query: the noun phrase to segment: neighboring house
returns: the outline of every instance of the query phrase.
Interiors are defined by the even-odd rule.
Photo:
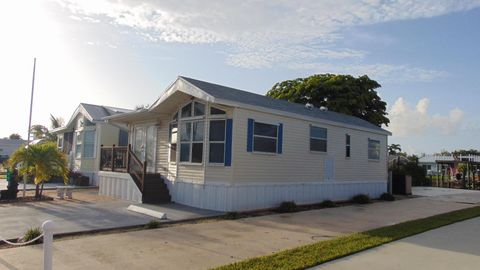
[[[387,138],[391,133],[362,119],[322,109],[313,108],[215,84],[179,76],[176,81],[146,110],[106,117],[110,123],[127,124],[130,128],[130,141],[132,148],[130,158],[146,161],[146,174],[142,176],[140,164],[135,170],[132,165],[139,162],[119,162],[131,166],[126,168],[131,174],[99,171],[100,193],[130,200],[148,202],[165,201],[171,198],[174,202],[201,208],[224,211],[237,211],[277,207],[282,201],[294,201],[298,204],[316,203],[326,199],[337,200],[346,200],[361,193],[376,197],[387,191]]]
[[[114,145],[128,145],[128,129],[125,125],[110,123],[106,123],[103,118],[121,113],[130,112],[131,110],[106,106],[81,103],[77,108],[66,125],[61,127],[51,131],[58,136],[57,143],[59,148],[68,155],[69,168],[73,171],[77,171],[89,177],[91,185],[97,185],[97,174],[99,169],[100,151],[101,145],[111,146]]]
[[[426,155],[419,158],[418,163],[419,165],[426,169],[427,175],[443,175],[447,177],[446,179],[452,180],[456,180],[456,174],[460,173],[459,166],[461,164],[468,163],[476,169],[480,164],[480,156],[470,155],[462,155],[458,156],[450,155]]]
[[[13,152],[26,143],[26,141],[19,139],[18,140],[14,139],[0,139],[0,162],[1,162],[8,159]]]

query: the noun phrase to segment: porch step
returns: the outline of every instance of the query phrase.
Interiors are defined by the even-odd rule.
[[[171,197],[168,188],[160,174],[146,174],[145,177],[145,183],[144,192],[141,200],[145,203],[166,203],[171,202]]]

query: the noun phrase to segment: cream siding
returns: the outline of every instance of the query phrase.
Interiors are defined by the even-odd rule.
[[[231,160],[234,167],[233,180],[237,183],[248,183],[269,182],[273,183],[290,182],[313,182],[324,181],[325,171],[325,160],[330,155],[334,160],[334,181],[386,181],[387,177],[386,154],[386,136],[373,133],[340,127],[270,114],[237,108],[233,122],[234,127],[233,148],[234,155]],[[247,152],[247,129],[248,117],[258,122],[263,122],[273,124],[283,123],[283,154],[274,154]],[[328,129],[327,153],[309,152],[309,130],[310,124]],[[368,138],[380,140],[381,144],[380,161],[368,161]],[[351,158],[345,158],[345,136],[348,132],[351,136]]]

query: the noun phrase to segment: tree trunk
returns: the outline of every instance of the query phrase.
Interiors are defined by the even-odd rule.
[[[39,191],[39,186],[40,185],[36,184],[35,191],[35,198],[38,199],[39,199],[39,194],[40,196]]]
[[[43,195],[44,185],[44,183],[42,182],[40,191],[40,195],[39,198],[41,199]]]

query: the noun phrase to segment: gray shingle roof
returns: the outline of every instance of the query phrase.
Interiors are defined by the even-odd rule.
[[[93,121],[100,121],[105,117],[114,115],[118,114],[132,111],[132,110],[120,108],[111,107],[107,106],[90,104],[85,103],[81,103],[81,104],[87,112],[92,118]]]
[[[317,108],[307,109],[304,105],[276,99],[254,93],[233,88],[181,76],[179,76],[198,88],[204,91],[214,97],[226,100],[233,101],[245,104],[273,109],[315,118],[347,124],[380,131],[385,131],[384,129],[360,118],[335,112],[331,111],[324,111]]]

